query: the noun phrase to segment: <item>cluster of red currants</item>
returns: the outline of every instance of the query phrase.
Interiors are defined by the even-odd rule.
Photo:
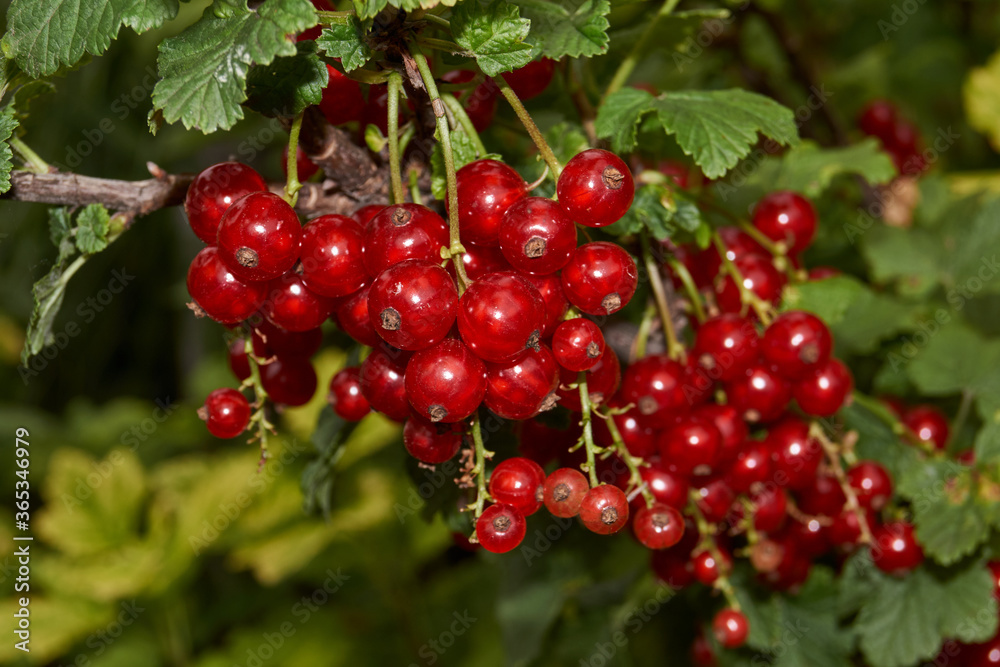
[[[916,176],[926,170],[928,165],[923,153],[923,148],[918,127],[901,115],[897,107],[891,102],[884,100],[874,100],[863,109],[858,118],[858,126],[864,134],[875,137],[882,143],[884,150],[890,154],[896,167],[901,175]]]

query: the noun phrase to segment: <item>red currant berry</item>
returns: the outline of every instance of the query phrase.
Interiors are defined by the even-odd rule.
[[[529,63],[523,67],[501,74],[520,100],[524,101],[541,95],[551,82],[555,71],[555,61],[547,58],[543,58]]]
[[[539,510],[543,503],[544,495],[545,473],[537,463],[524,457],[514,457],[500,462],[492,472],[489,479],[489,492],[495,502],[512,506],[525,516],[530,516]]]
[[[892,134],[897,120],[898,112],[894,104],[885,100],[873,100],[863,109],[858,118],[858,125],[862,132],[868,135],[884,139]]]
[[[743,646],[747,639],[749,632],[749,624],[745,615],[741,612],[734,609],[723,609],[716,614],[712,622],[714,636],[721,645],[728,649],[734,649]]]
[[[734,263],[743,279],[744,288],[766,303],[777,305],[780,299],[782,289],[786,281],[785,277],[774,267],[770,259],[757,255],[749,254],[735,258]],[[744,305],[738,288],[730,276],[726,275],[722,280],[716,281],[715,286],[716,299],[720,310],[725,313],[740,313]]]
[[[371,406],[364,397],[361,390],[360,367],[348,367],[335,374],[331,380],[329,387],[328,402],[336,414],[346,421],[355,422],[359,421],[371,412]]]
[[[412,416],[404,423],[403,434],[403,443],[408,453],[421,462],[432,465],[443,463],[453,458],[458,451],[463,441],[463,431],[454,424],[432,423],[416,416]]]
[[[563,322],[557,327],[552,340],[552,348],[556,361],[564,368],[571,371],[580,371],[589,370],[600,360],[605,348],[605,340],[599,327],[593,322],[584,318],[575,318]]]
[[[466,248],[466,252],[461,256],[467,277],[474,281],[491,273],[507,271],[511,272],[512,268],[498,247],[480,246],[469,244]],[[448,264],[447,269],[454,276],[454,262]]]
[[[801,409],[807,414],[822,417],[829,417],[836,413],[849,399],[853,388],[853,378],[848,368],[837,359],[831,358],[812,375],[795,383],[793,387],[793,396]]]
[[[236,162],[225,162],[210,166],[198,174],[189,187],[185,197],[184,206],[191,228],[199,239],[210,245],[216,245],[219,225],[225,212],[237,200],[250,193],[267,191],[267,184],[257,171],[244,164]]]
[[[604,227],[621,219],[632,205],[635,189],[632,174],[624,162],[616,155],[603,149],[588,149],[576,155],[566,164],[557,181],[557,196],[560,204],[572,220],[589,227]]]
[[[692,644],[690,653],[692,664],[696,667],[718,667],[718,664],[713,647],[704,634],[699,633],[695,638]]]
[[[708,521],[717,523],[723,520],[727,515],[735,497],[732,490],[723,479],[712,479],[695,490],[698,497],[697,506]]]
[[[462,242],[498,248],[500,242],[499,234],[505,214],[512,205],[527,194],[527,185],[517,172],[509,166],[496,160],[486,159],[472,162],[462,167],[456,174],[460,232]]]
[[[712,378],[727,382],[740,376],[757,360],[759,337],[752,321],[733,313],[729,313],[710,318],[700,325],[696,334],[692,354]]]
[[[360,121],[365,104],[359,83],[328,64],[328,82],[323,91],[319,107],[323,114],[331,125],[340,125],[352,121]]]
[[[396,348],[407,350],[423,349],[434,345],[443,340],[454,324],[458,309],[458,292],[454,282],[446,270],[436,263],[424,260],[406,260],[384,270],[372,284],[368,299],[368,312],[373,327],[384,340]]]
[[[487,508],[476,522],[476,535],[479,542],[486,550],[495,553],[506,553],[517,547],[523,539],[526,532],[526,524],[524,516],[515,508],[501,504],[496,504]]]
[[[657,580],[675,591],[682,590],[694,582],[693,565],[690,560],[690,551],[682,548],[684,541],[683,536],[681,543],[672,548],[661,550],[653,550],[651,560],[651,568]],[[686,530],[685,535],[692,531]]]
[[[487,389],[484,401],[486,407],[499,416],[506,419],[519,420],[527,419],[554,407],[557,401],[556,390],[558,386],[559,370],[551,351],[542,343],[537,351],[532,349],[527,350],[513,361],[501,363],[487,363]]]
[[[241,338],[232,340],[228,347],[228,359],[230,367],[235,377],[241,381],[245,380],[251,376],[251,371],[245,348],[245,340]]]
[[[747,493],[754,484],[767,482],[772,472],[772,450],[763,443],[754,441],[748,441],[726,472],[726,480],[731,488],[737,493]]]
[[[831,545],[830,537],[832,530],[827,528],[824,523],[815,518],[803,518],[802,521],[794,520],[789,523],[785,531],[797,550],[806,558],[816,558],[828,551]]]
[[[362,394],[374,410],[382,413],[396,421],[403,421],[411,412],[405,388],[405,372],[410,355],[402,351],[377,347],[370,353],[361,366],[361,384]]]
[[[757,364],[746,370],[746,375],[728,383],[725,388],[729,403],[749,422],[767,422],[775,420],[783,414],[786,406],[791,398],[791,388],[787,382],[765,366]]]
[[[562,288],[569,302],[587,314],[602,316],[613,314],[625,306],[635,293],[638,283],[638,275],[635,263],[630,255],[617,244],[606,242],[593,242],[579,246],[561,273]]]
[[[761,343],[761,351],[765,360],[770,364],[779,375],[790,380],[798,380],[807,377],[823,366],[830,357],[832,346],[832,338],[826,325],[816,316],[803,311],[789,311],[777,317],[765,331]]]
[[[664,430],[659,439],[659,448],[662,459],[676,469],[681,475],[688,476],[695,474],[708,474],[718,461],[721,437],[718,431],[710,421],[691,416],[681,418],[673,425]]]
[[[727,574],[732,570],[732,558],[721,547],[717,547],[718,557],[709,549],[701,550],[692,556],[694,575],[697,580],[707,586],[713,585],[720,575]]]
[[[264,301],[267,294],[267,285],[263,283],[245,283],[237,278],[220,259],[218,249],[210,245],[199,252],[190,265],[187,277],[187,289],[194,301],[208,317],[223,324],[235,324],[253,315]]]
[[[461,421],[468,417],[478,408],[486,393],[487,383],[485,365],[467,346],[457,339],[445,339],[434,346],[414,353],[406,369],[405,384],[407,398],[418,414],[434,422],[444,421],[450,423]]]
[[[339,215],[324,215],[308,222],[303,229],[301,248],[302,275],[306,286],[315,293],[329,297],[342,297],[354,293],[369,281],[363,260],[363,244],[364,234],[362,226],[354,219]]]
[[[844,508],[834,519],[829,529],[829,536],[832,543],[839,547],[849,549],[857,545],[861,537],[862,533],[858,512],[850,509]],[[863,510],[869,529],[873,528],[876,524],[876,514],[870,510]]]
[[[772,452],[774,466],[775,480],[778,484],[796,490],[809,488],[823,458],[822,448],[818,442],[810,437],[808,424],[796,417],[788,417],[769,428],[765,443]]]
[[[245,281],[261,281],[276,278],[292,268],[299,256],[302,229],[295,211],[279,196],[269,192],[258,192],[247,195],[234,203],[225,213],[219,225],[218,246],[222,258],[234,275]]]
[[[545,309],[545,315],[541,332],[541,338],[546,339],[552,336],[558,325],[563,319],[569,307],[569,303],[562,289],[560,277],[555,274],[538,276],[527,274],[522,276],[537,288],[543,300]]]
[[[253,327],[252,335],[254,352],[257,357],[266,359],[272,356],[309,358],[317,352],[322,344],[323,333],[319,327],[300,332],[288,331],[274,325],[266,320],[262,320]]]
[[[348,297],[339,304],[336,309],[336,321],[341,329],[357,342],[370,347],[375,347],[381,343],[382,339],[375,330],[368,313],[368,297],[370,293],[370,285],[364,287]]]
[[[248,401],[243,394],[233,388],[222,388],[212,391],[207,397],[204,405],[198,412],[199,417],[204,420],[210,433],[218,438],[229,438],[236,437],[246,429],[250,418],[250,409]]]
[[[625,445],[628,452],[634,456],[646,458],[657,453],[656,432],[641,423],[637,411],[633,408],[622,414],[615,414],[610,417],[614,422],[622,441]],[[614,439],[605,419],[592,420],[593,434],[595,442],[601,446],[614,448]],[[627,403],[619,397],[613,397],[607,404],[613,408],[621,408]]]
[[[276,326],[291,332],[303,332],[316,329],[332,314],[337,304],[334,299],[315,294],[305,286],[302,276],[292,271],[268,283],[269,294],[262,309],[268,321]]]
[[[949,424],[947,419],[941,411],[930,405],[919,405],[906,410],[901,418],[904,424],[922,442],[932,444],[935,448],[943,450],[946,446],[949,438]]]
[[[362,229],[366,228],[368,223],[380,212],[386,207],[382,204],[374,204],[372,205],[366,205],[359,208],[350,216],[363,227]]]
[[[449,245],[449,234],[447,225],[443,219],[429,208],[417,204],[405,203],[384,208],[370,220],[365,229],[363,260],[369,274],[375,276],[391,266],[408,259],[419,259],[439,263],[441,247]]]
[[[627,500],[623,491],[617,487],[607,484],[603,484],[589,490],[584,497],[579,508],[579,515],[585,526],[594,533],[605,535],[616,533],[628,523],[629,511]]]
[[[643,506],[635,515],[633,521],[633,530],[640,543],[650,549],[663,549],[673,546],[679,542],[684,533],[685,526],[684,519],[680,512],[673,507],[660,503],[654,503],[650,506]]]
[[[610,399],[618,389],[621,382],[620,362],[610,347],[606,347],[601,359],[593,368],[586,372],[588,395],[592,405],[597,406]],[[557,393],[560,405],[576,413],[581,411],[580,393],[577,387],[571,389],[567,387],[578,382],[578,373],[560,368],[560,387]]]
[[[708,420],[712,422],[718,430],[721,438],[719,461],[731,461],[737,456],[748,436],[748,426],[736,409],[729,405],[721,405],[710,403],[695,408],[692,412],[692,416]]]
[[[952,655],[950,651],[942,650],[943,656],[936,657],[933,664],[939,664],[943,665],[956,664],[962,667],[991,667],[1000,664],[1000,633],[989,640],[980,644],[961,645],[961,651],[956,655]],[[959,662],[951,662],[956,660]]]
[[[772,241],[785,243],[789,255],[796,255],[806,249],[814,238],[817,227],[817,219],[815,210],[809,200],[796,193],[789,191],[777,191],[769,194],[759,201],[753,215],[753,225]]]
[[[307,359],[299,358],[275,358],[268,363],[260,367],[262,385],[271,400],[276,403],[294,407],[308,403],[316,392],[318,381],[314,367]]]
[[[719,229],[718,233],[726,250],[726,258],[734,262],[739,259],[752,255],[771,260],[771,254],[756,240],[748,234],[737,227],[726,226]],[[709,252],[716,252],[715,246],[710,246]],[[721,258],[716,255],[715,261],[721,264]]]
[[[536,348],[540,340],[540,331],[545,315],[545,305],[538,290],[526,279],[512,272],[502,272],[488,275],[474,282],[461,296],[457,321],[461,337],[473,352],[482,359],[494,362],[505,362],[513,359],[529,348]]]
[[[578,470],[571,468],[558,468],[546,478],[543,488],[543,500],[548,511],[554,516],[562,518],[569,518],[577,515],[583,499],[589,490],[589,483],[586,477]]]
[[[862,507],[878,511],[882,509],[891,498],[893,489],[891,477],[884,467],[873,461],[861,461],[850,468],[847,473],[847,479],[850,486],[854,489],[859,503]]]
[[[836,478],[830,475],[820,474],[812,479],[810,485],[798,491],[799,508],[807,515],[832,517],[837,516],[843,508],[846,502],[846,497]]]
[[[576,226],[555,201],[541,197],[523,197],[508,208],[502,220],[499,232],[499,245],[504,256],[517,271],[532,274],[547,274],[556,272],[566,265],[577,246]]]
[[[299,144],[296,151],[297,178],[304,183],[315,174],[319,171],[319,166],[314,163],[306,154]],[[283,149],[281,160],[281,164],[283,173],[287,179],[288,146],[287,143]]]
[[[753,525],[756,530],[765,533],[771,533],[781,528],[787,518],[788,498],[786,493],[781,487],[765,486],[759,491],[753,494],[750,499],[754,507],[753,512]]]
[[[657,502],[682,510],[686,507],[690,488],[687,480],[683,477],[655,467],[642,467],[640,471],[641,478],[647,485],[650,491]]]
[[[641,359],[629,366],[625,372],[622,385],[622,399],[637,406],[641,421],[654,428],[664,427],[671,423],[678,414],[689,407],[685,383],[685,367],[665,355],[652,355]]]
[[[993,595],[995,599],[1000,600],[1000,561],[994,560],[987,563],[987,564],[993,584]]]
[[[667,177],[678,187],[682,189],[688,189],[691,183],[691,173],[687,165],[679,161],[667,159],[659,161],[656,165],[656,170]]]
[[[924,559],[924,553],[914,534],[913,526],[906,522],[899,521],[881,525],[873,531],[873,543],[870,549],[872,558],[876,566],[884,572],[896,575],[902,575],[912,570],[922,563]]]

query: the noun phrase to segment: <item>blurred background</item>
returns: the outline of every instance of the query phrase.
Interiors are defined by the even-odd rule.
[[[201,246],[178,207],[145,216],[107,250],[90,260],[71,282],[54,331],[78,330],[23,368],[18,360],[32,306],[31,287],[55,261],[44,205],[1,201],[0,223],[0,432],[30,431],[34,534],[31,588],[33,629],[30,657],[15,651],[7,631],[0,646],[0,663],[123,666],[346,665],[683,664],[695,624],[693,595],[670,603],[649,574],[647,553],[627,536],[603,540],[539,514],[530,519],[525,549],[500,558],[459,548],[445,520],[423,516],[449,482],[410,465],[394,425],[372,415],[354,434],[339,465],[329,518],[305,513],[299,478],[316,453],[310,439],[326,397],[323,388],[347,358],[333,332],[315,360],[322,388],[308,406],[284,411],[271,462],[259,471],[256,445],[212,439],[194,412],[211,389],[236,385],[227,366],[222,327],[194,318],[186,307],[186,267]],[[958,136],[932,167],[932,175],[959,187],[1000,187],[1000,161],[983,136],[969,126],[962,93],[971,69],[983,66],[997,47],[1000,19],[997,2],[902,3],[897,0],[772,0],[733,8],[733,19],[721,34],[701,30],[680,62],[669,51],[651,55],[632,78],[664,89],[741,86],[767,93],[794,109],[808,102],[815,83],[829,94],[823,113],[805,119],[800,133],[825,144],[860,137],[853,117],[872,98],[890,98],[919,126],[928,144],[946,128]],[[57,92],[33,101],[24,139],[42,158],[63,169],[97,177],[145,179],[149,160],[171,173],[194,172],[227,158],[247,162],[271,180],[282,180],[279,158],[286,135],[252,112],[233,131],[208,136],[168,125],[154,138],[146,129],[158,41],[192,23],[210,3],[200,0],[184,4],[176,21],[140,38],[125,28],[106,54],[56,80]],[[614,9],[611,55],[594,59],[588,73],[603,83],[658,3],[642,2]],[[14,603],[13,508],[5,491],[0,519],[0,615],[10,620]],[[837,224],[830,223],[814,246],[819,259],[857,272],[860,262]],[[574,115],[559,79],[529,106],[544,129]],[[484,137],[488,148],[511,146],[512,114],[501,106],[497,125]],[[984,298],[967,311],[990,333],[999,332],[994,298]],[[13,466],[0,463],[0,489],[14,489]],[[607,643],[616,631],[628,637],[625,647]],[[1000,87],[981,103],[996,106]],[[684,1],[682,9],[716,5]]]

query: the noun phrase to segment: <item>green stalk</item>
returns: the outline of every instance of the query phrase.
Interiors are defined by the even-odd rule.
[[[297,155],[299,138],[304,114],[300,112],[293,121],[290,131],[288,147],[287,166],[287,175],[284,199],[294,208],[297,202],[298,193],[302,187],[298,177],[297,162]]]
[[[409,170],[408,177],[411,200],[417,204],[423,205],[423,198],[419,188],[419,172],[416,168],[412,168]]]
[[[597,448],[593,438],[591,418],[592,406],[589,397],[586,375],[586,371],[581,371],[578,376],[578,386],[580,395],[583,433],[582,437],[586,452],[588,472],[591,488],[595,488],[600,484],[596,474],[596,460],[595,453]]]
[[[604,95],[605,99],[610,95],[620,89],[625,84],[637,65],[642,55],[647,48],[652,38],[659,33],[657,25],[660,19],[670,14],[678,4],[680,0],[666,0],[660,8],[627,56],[620,64],[606,90]]]
[[[653,256],[648,233],[644,231],[642,235],[642,253],[653,294],[665,335],[668,355],[671,359],[683,362],[686,356],[684,348],[677,338],[667,300],[659,268]]]
[[[717,589],[721,591],[726,599],[729,606],[738,611],[742,609],[727,572],[723,572],[723,565],[726,561],[724,560],[712,533],[712,529],[697,504],[699,499],[698,492],[692,488],[689,497],[688,508],[695,521],[702,539],[699,548],[708,550],[717,563],[719,575],[713,585]]]
[[[769,325],[772,318],[770,305],[763,302],[745,286],[742,274],[727,254],[727,249],[717,232],[713,231],[712,240],[721,259],[723,268],[729,275],[738,289],[743,305],[741,309],[741,315],[745,315],[747,307],[753,308],[764,326]]]
[[[552,173],[553,179],[558,179],[562,170],[562,166],[523,104],[502,76],[495,76],[493,80],[509,103],[538,149],[540,154]]]
[[[50,166],[36,153],[31,149],[18,137],[11,137],[9,140],[11,147],[19,153],[24,160],[29,171],[40,174],[45,174],[50,172]]]
[[[859,541],[864,544],[873,544],[873,538],[866,514],[859,503],[856,491],[849,482],[840,459],[840,452],[838,446],[829,439],[820,424],[814,421],[810,426],[809,435],[819,442],[846,498],[845,508],[856,515],[860,531]]]
[[[451,41],[428,37],[422,37],[418,39],[420,44],[428,48],[454,54],[463,52],[464,50],[457,44]]]
[[[682,262],[677,261],[674,257],[666,259],[672,270],[680,279],[690,300],[694,314],[699,323],[704,322],[706,317],[697,288],[690,273]]]
[[[252,343],[252,330],[246,334],[244,348],[251,374],[243,383],[242,387],[252,387],[255,395],[254,407],[256,408],[248,423],[247,431],[256,426],[261,452],[259,466],[263,466],[268,458],[268,434],[274,432],[274,426],[267,420],[265,406],[268,395],[262,384],[259,368],[260,362],[255,355]]]
[[[318,24],[322,26],[345,25],[350,25],[351,21],[357,14],[352,10],[342,11],[329,11],[317,10]]]
[[[474,146],[478,157],[484,157],[488,152],[466,111],[454,96],[449,94],[443,94],[441,98],[452,114],[468,135]]]
[[[388,84],[387,119],[388,123],[387,127],[389,154],[392,204],[399,204],[405,202],[405,195],[402,180],[400,160],[401,156],[399,144],[399,99],[402,86],[402,76],[397,72],[393,72],[389,75]]]
[[[630,472],[629,489],[638,489],[646,502],[647,507],[651,507],[655,499],[647,484],[642,479],[639,464],[646,465],[644,459],[632,455],[627,448],[615,421],[611,410],[607,407],[604,414],[598,413],[605,421],[612,438],[616,452],[620,458],[624,461]]]
[[[637,332],[635,351],[635,358],[640,359],[646,356],[646,351],[649,337],[652,327],[652,323],[656,314],[656,308],[653,304],[648,304],[645,310]]]
[[[478,412],[474,412],[471,418],[471,431],[475,446],[475,463],[472,473],[477,478],[477,498],[475,506],[475,519],[479,518],[483,512],[485,503],[490,497],[486,485],[485,467],[487,458],[492,458],[493,452],[487,451],[482,437],[480,421]]]
[[[423,20],[433,24],[437,27],[450,31],[451,28],[450,21],[431,13],[424,13],[419,16],[419,20]]]

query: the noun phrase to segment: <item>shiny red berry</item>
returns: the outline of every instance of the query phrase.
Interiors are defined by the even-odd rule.
[[[499,243],[503,255],[514,268],[523,273],[536,274],[550,274],[562,269],[569,261],[577,246],[577,235],[576,226],[557,203],[544,197],[524,197],[515,202],[504,215],[499,230]]]
[[[723,609],[716,614],[712,624],[714,636],[721,645],[728,649],[734,649],[745,645],[749,632],[749,622],[743,613],[734,609]]]
[[[462,256],[462,261],[467,277],[474,281],[491,273],[513,270],[511,266],[498,247],[467,244],[465,252]],[[450,274],[454,275],[454,263],[450,262],[447,267]]]
[[[722,521],[728,513],[735,497],[734,492],[722,478],[709,479],[696,489],[698,507],[708,521],[713,522]]]
[[[873,543],[870,549],[872,558],[876,566],[884,572],[896,575],[902,575],[912,570],[922,563],[924,559],[924,553],[914,534],[914,529],[911,524],[903,521],[898,521],[881,525],[873,531]]]
[[[668,505],[660,503],[654,503],[650,506],[643,506],[635,515],[633,521],[633,529],[639,542],[650,549],[665,549],[678,543],[683,536],[685,527],[684,518],[678,510]]]
[[[767,422],[775,420],[783,414],[791,396],[791,388],[788,382],[766,367],[758,364],[748,369],[744,375],[726,384],[725,388],[729,403],[742,414],[748,422]]]
[[[341,125],[348,122],[360,120],[365,104],[359,83],[328,64],[328,82],[323,91],[319,107],[329,123],[333,125]]]
[[[689,483],[685,477],[655,467],[644,467],[640,469],[641,477],[657,502],[682,510],[686,507],[689,497]]]
[[[858,125],[863,133],[883,139],[890,136],[894,129],[898,115],[897,107],[887,100],[873,100],[865,106],[858,118]]]
[[[376,276],[389,267],[408,259],[417,259],[439,262],[441,247],[450,245],[447,225],[441,217],[430,209],[418,204],[405,203],[384,208],[370,220],[365,229],[363,258],[365,266],[370,275]]]
[[[500,462],[490,475],[488,490],[495,502],[512,506],[525,516],[529,516],[538,511],[542,505],[544,497],[544,486],[546,479],[544,471],[536,462],[524,457],[513,457]]]
[[[590,227],[604,227],[621,219],[632,205],[635,189],[632,174],[622,159],[610,152],[600,149],[588,149],[576,155],[566,164],[557,181],[557,194],[559,202],[571,219],[582,225]]]
[[[732,559],[726,551],[718,547],[718,557],[709,549],[704,549],[696,553],[692,557],[695,578],[700,582],[708,586],[713,585],[720,575],[729,573],[732,569]]]
[[[275,325],[265,319],[254,325],[252,332],[254,354],[260,358],[266,359],[272,356],[308,358],[315,354],[322,345],[323,333],[319,327],[299,332],[289,331]]]
[[[203,407],[198,411],[199,416],[204,420],[209,431],[213,435],[220,438],[229,438],[236,437],[246,429],[250,418],[250,406],[245,396],[237,390],[230,388],[221,388],[213,391],[208,395]]]
[[[591,403],[596,406],[610,399],[618,390],[621,383],[621,377],[620,364],[616,355],[610,347],[606,347],[600,361],[586,373],[588,395]],[[560,369],[560,387],[557,393],[560,399],[558,404],[578,413],[581,409],[579,388],[575,387],[568,389],[570,385],[577,383],[579,374],[565,369]]]
[[[384,270],[372,284],[368,299],[368,312],[373,327],[384,340],[396,348],[407,350],[417,350],[433,346],[443,340],[454,324],[458,309],[458,292],[452,277],[437,263],[424,260],[406,260]]]
[[[762,301],[775,305],[779,302],[786,279],[774,266],[770,259],[753,253],[735,258],[734,264],[742,276],[744,287]],[[716,300],[721,311],[725,313],[739,313],[743,307],[742,298],[736,285],[728,274],[715,283]]]
[[[556,360],[563,368],[572,371],[582,371],[591,369],[600,359],[603,354],[605,346],[605,340],[600,328],[593,322],[584,318],[574,318],[563,322],[557,327],[552,340],[552,350]]]
[[[564,518],[574,517],[578,514],[583,499],[590,487],[587,478],[579,470],[572,468],[559,468],[551,473],[546,479],[543,488],[543,501],[548,511],[554,516]]]
[[[821,474],[812,478],[809,485],[799,490],[797,495],[799,507],[807,515],[833,517],[838,515],[844,507],[846,500],[846,496],[836,478],[831,475]]]
[[[544,344],[540,344],[537,350],[529,349],[511,361],[500,363],[487,362],[487,389],[484,401],[486,407],[499,416],[506,419],[523,420],[534,416],[541,412],[555,407],[557,398],[556,393],[559,377],[559,370],[551,351]]]
[[[364,234],[362,226],[354,219],[339,215],[324,215],[308,222],[303,229],[300,252],[303,280],[310,290],[321,295],[331,297],[342,297],[354,293],[370,280],[363,261],[363,244]]]
[[[839,360],[831,358],[811,375],[796,382],[792,387],[793,396],[801,409],[807,414],[820,417],[829,417],[836,413],[849,399],[853,388],[853,380],[850,370]]]
[[[812,204],[809,200],[794,192],[788,191],[771,192],[759,201],[753,215],[753,225],[772,241],[785,243],[789,255],[795,255],[805,250],[813,240],[817,227],[817,216]]]
[[[395,421],[403,421],[411,412],[405,388],[405,371],[411,354],[398,350],[375,347],[361,366],[361,385],[362,393],[373,409],[384,414]]]
[[[223,216],[219,225],[218,242],[220,256],[235,276],[245,281],[261,281],[276,278],[292,268],[299,256],[302,227],[293,208],[279,196],[269,192],[256,192],[245,196],[232,204]]]
[[[706,419],[712,422],[718,430],[721,438],[719,461],[731,461],[737,456],[748,436],[748,426],[738,411],[730,405],[721,405],[713,403],[697,406],[692,412],[692,416]]]
[[[585,526],[594,533],[605,535],[616,533],[627,524],[629,516],[629,509],[626,497],[623,491],[617,487],[608,484],[604,484],[589,490],[582,500],[579,511],[579,515]]]
[[[726,472],[726,480],[732,489],[738,493],[747,493],[754,484],[767,482],[772,474],[772,450],[763,443],[754,441],[747,441]]]
[[[370,284],[347,297],[336,306],[335,317],[339,327],[352,338],[363,345],[374,347],[383,341],[372,325],[368,312],[368,298],[370,291]]]
[[[421,462],[433,465],[440,464],[453,458],[460,448],[464,437],[461,429],[456,424],[433,423],[416,416],[412,416],[404,423],[403,434],[403,443],[408,453]]]
[[[681,474],[687,476],[695,474],[708,474],[718,462],[721,437],[713,423],[690,415],[682,418],[662,432],[659,441],[660,454],[664,462],[670,464]]]
[[[299,406],[309,402],[316,392],[318,381],[314,367],[307,359],[299,358],[275,358],[268,363],[260,367],[262,385],[269,397],[273,402],[290,406]]]
[[[809,425],[796,417],[788,417],[770,427],[764,443],[771,449],[774,466],[774,479],[779,486],[787,486],[794,490],[804,489],[810,485],[823,458],[823,452],[820,444],[809,436]]]
[[[287,331],[296,332],[303,332],[316,329],[332,314],[337,304],[334,299],[314,293],[305,286],[302,276],[291,270],[284,275],[268,282],[268,297],[262,309],[269,322]]]
[[[457,339],[446,339],[431,347],[414,353],[407,366],[405,376],[406,395],[413,407],[419,415],[432,421],[454,423],[465,419],[477,409],[485,396],[487,385],[485,365],[467,346]]]
[[[241,381],[245,380],[251,376],[251,371],[245,348],[245,339],[239,338],[231,341],[228,347],[228,359],[231,370],[236,378]]]
[[[834,519],[828,530],[830,540],[836,546],[848,549],[855,546],[860,540],[862,532],[858,512],[845,507]],[[862,510],[870,530],[876,526],[876,514],[870,510]]]
[[[551,82],[555,71],[555,61],[547,58],[542,58],[510,72],[504,72],[502,76],[522,101],[528,100],[538,96],[546,89]]]
[[[578,247],[561,273],[562,288],[569,302],[587,314],[602,316],[613,314],[625,306],[635,293],[638,283],[637,268],[631,256],[620,246],[607,242],[591,242]]]
[[[917,405],[903,412],[902,420],[904,424],[920,441],[931,444],[936,448],[942,450],[946,447],[949,437],[949,423],[945,415],[936,407],[929,405]]]
[[[623,443],[630,454],[634,456],[645,458],[652,456],[657,453],[657,432],[640,421],[637,410],[633,407],[622,414],[615,414],[609,419],[613,420]],[[596,443],[604,447],[614,447],[615,442],[607,423],[607,419],[592,419],[593,436]],[[621,409],[627,402],[617,396],[608,401],[608,406]]]
[[[358,222],[362,227],[363,230],[371,220],[373,218],[386,207],[384,204],[373,204],[360,207],[352,213],[351,218]]]
[[[346,421],[356,422],[361,420],[371,411],[371,407],[361,390],[360,368],[355,366],[346,368],[336,373],[330,381],[328,398],[328,402],[336,414]]]
[[[826,325],[815,315],[802,311],[788,311],[777,317],[765,331],[761,341],[761,352],[765,360],[770,363],[777,374],[790,380],[797,380],[807,377],[824,365],[830,357],[832,346],[832,338]]]
[[[892,496],[893,487],[892,480],[887,470],[877,462],[871,461],[860,461],[847,471],[847,479],[850,486],[854,489],[859,503],[862,507],[878,511],[886,505]]]
[[[759,343],[759,337],[753,322],[734,313],[726,313],[709,319],[700,325],[696,334],[692,354],[713,380],[730,381],[742,375],[757,359]]]
[[[527,194],[527,186],[519,174],[511,167],[497,160],[485,159],[469,163],[457,171],[457,184],[460,236],[464,243],[498,248],[500,242],[499,235],[504,215],[512,205]]]
[[[461,297],[457,321],[460,334],[467,345],[480,358],[497,363],[512,360],[527,349],[537,347],[541,337],[541,328],[545,315],[545,305],[538,290],[523,277],[513,272],[502,272],[488,275],[474,282]]]
[[[257,171],[244,164],[236,162],[223,162],[209,167],[198,174],[189,187],[185,196],[184,207],[190,226],[199,239],[210,245],[216,245],[219,225],[225,212],[237,200],[250,193],[267,191],[267,184]]]
[[[686,378],[685,367],[665,355],[652,355],[643,358],[628,366],[624,374],[622,385],[622,397],[626,402],[635,404],[639,413],[641,421],[652,427],[662,427],[672,423],[673,419],[689,407],[688,395],[686,391]]]
[[[506,553],[517,547],[523,539],[526,531],[526,523],[523,515],[515,508],[501,504],[495,504],[487,508],[476,522],[476,535],[479,542],[486,550],[495,553]]]
[[[190,265],[187,277],[187,289],[194,301],[208,317],[223,324],[235,324],[253,315],[264,301],[267,296],[267,284],[255,282],[246,283],[237,278],[222,261],[216,246],[209,246],[199,252]]]
[[[562,289],[560,277],[555,274],[537,276],[526,274],[522,276],[537,288],[543,300],[545,313],[541,333],[541,339],[547,339],[552,336],[557,326],[561,322],[569,307],[569,303]]]

